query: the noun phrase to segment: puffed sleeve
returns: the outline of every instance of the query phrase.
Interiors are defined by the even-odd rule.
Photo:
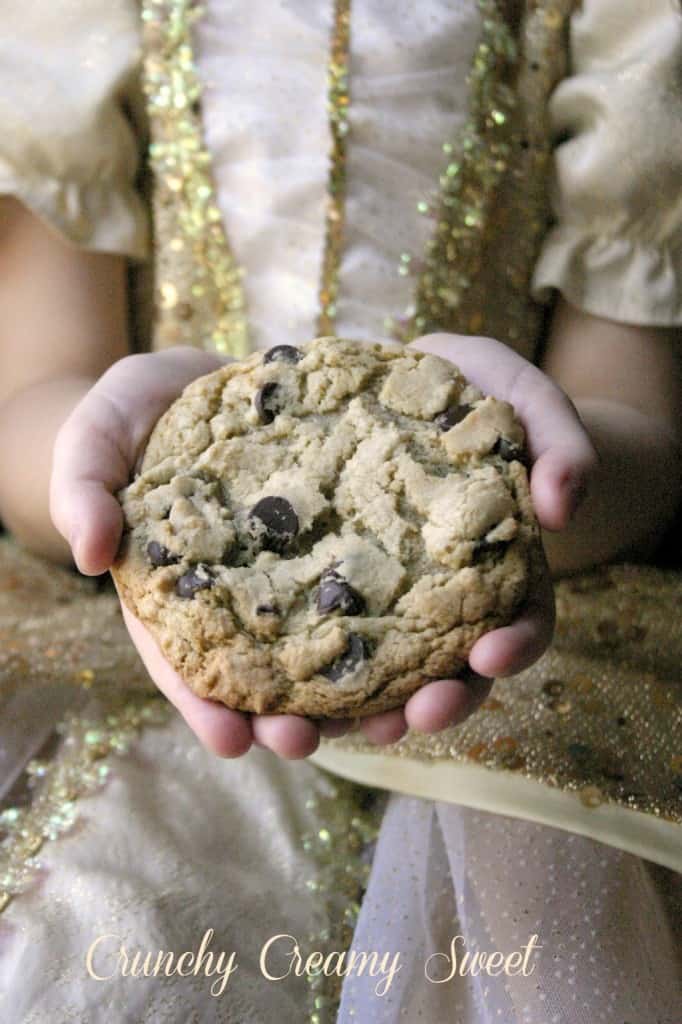
[[[141,53],[138,0],[19,0],[4,17],[0,39],[0,194],[13,194],[66,239],[86,249],[120,253],[140,261],[148,258],[150,246],[150,214],[138,183],[145,129],[140,82]]]
[[[557,288],[572,304],[594,315],[629,323],[668,326],[682,323],[682,8],[677,0],[585,0],[572,16],[570,28],[570,71],[550,96],[549,114],[555,143],[551,195],[554,222],[543,243],[532,277],[532,296],[547,303]]]

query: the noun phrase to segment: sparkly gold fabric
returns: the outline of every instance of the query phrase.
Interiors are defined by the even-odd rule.
[[[93,960],[98,974],[112,974],[122,1018],[147,1022],[206,1020],[217,1005],[226,1024],[285,1019],[331,1023],[342,978],[309,974],[267,984],[258,966],[259,947],[275,934],[293,934],[304,951],[348,948],[369,871],[368,849],[376,837],[383,803],[371,790],[332,776],[306,761],[286,763],[258,747],[235,761],[225,761],[204,750],[173,707],[153,685],[127,637],[114,587],[47,564],[3,536],[0,540],[0,716],[4,732],[0,749],[0,1010],[3,1019],[35,1024],[64,1019],[90,1024],[99,1014],[104,986],[86,975],[85,962],[89,945],[100,935],[118,936],[130,956],[196,950],[206,929],[215,929],[210,949],[236,953],[239,970],[219,998],[209,989],[219,978],[202,974],[137,979],[114,972],[113,941]]]
[[[556,583],[557,625],[552,645],[537,663],[515,676],[497,680],[486,703],[462,724],[431,737],[410,732],[387,751],[380,751],[357,735],[327,741],[313,761],[355,779],[412,793],[518,815],[580,832],[682,870],[682,756],[682,687],[679,667],[682,662],[682,622],[679,615],[682,581],[679,572],[621,563],[578,575]],[[395,758],[405,762],[396,771]]]
[[[216,205],[209,156],[202,142],[199,109],[200,85],[192,58],[191,37],[192,25],[203,9],[185,0],[172,0],[166,3],[147,2],[142,7],[144,58],[142,80],[152,134],[149,156],[156,186],[153,191],[153,214],[156,242],[154,307],[156,311],[154,345],[157,349],[179,344],[199,344],[240,358],[250,351],[244,298],[240,281],[242,269],[237,266],[222,225],[220,209]]]
[[[432,200],[420,202],[420,212],[435,219],[435,229],[421,261],[409,259],[408,267],[415,267],[416,285],[415,311],[405,326],[395,325],[396,337],[409,341],[424,333],[443,331],[486,335],[505,341],[532,359],[545,310],[529,297],[532,272],[549,218],[548,175],[551,151],[546,102],[553,87],[566,71],[566,31],[574,0],[554,0],[548,3],[527,4],[520,18],[517,3],[480,0],[483,30],[470,73],[470,116],[458,138],[443,144],[448,161]]]
[[[321,336],[333,335],[336,312],[335,303],[338,285],[338,274],[343,236],[345,204],[346,170],[345,166],[348,125],[347,116],[349,100],[348,88],[350,32],[350,0],[334,0],[334,20],[328,66],[328,108],[332,145],[329,163],[328,198],[325,228],[325,247],[322,259],[318,299],[319,313],[316,325],[316,335]]]
[[[409,341],[422,334],[439,330],[484,334],[506,341],[532,359],[546,310],[531,298],[530,283],[543,235],[550,221],[548,178],[551,150],[546,108],[550,92],[566,69],[566,32],[574,0],[556,0],[530,5],[521,18],[513,0],[477,0],[483,29],[469,75],[470,115],[458,137],[442,144],[447,163],[431,196],[418,202],[419,213],[435,221],[424,254],[401,253],[398,273],[414,277],[414,302],[406,317],[385,319],[384,326],[396,340]],[[200,125],[201,91],[193,52],[192,27],[203,8],[186,0],[148,0],[143,4],[144,36],[143,84],[152,133],[150,156],[157,178],[154,200],[155,237],[157,246],[154,348],[180,343],[197,344],[239,357],[249,350],[247,318],[242,284],[245,268],[236,264],[216,201],[208,154],[202,142]],[[331,145],[324,250],[321,261],[317,334],[334,335],[339,266],[343,236],[346,149],[348,144],[350,13],[347,0],[336,0],[328,70]]]

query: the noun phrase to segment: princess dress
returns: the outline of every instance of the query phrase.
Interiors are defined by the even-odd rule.
[[[0,537],[1,856],[0,1013],[11,1024],[56,1021],[394,1022],[671,1024],[678,1021],[682,854],[679,569],[616,564],[557,583],[557,632],[551,647],[533,668],[496,684],[488,700],[463,726],[377,748],[355,735],[327,741],[306,761],[285,762],[259,747],[233,762],[209,755],[147,676],[126,634],[112,586],[47,564]],[[679,203],[682,18],[668,0],[586,0],[574,9],[568,0],[383,2],[248,4],[94,0],[89,4],[25,4],[7,17],[0,55],[0,191],[14,194],[72,243],[130,257],[135,341],[140,349],[187,343],[235,354],[326,334],[407,341],[435,329],[493,336],[535,359],[555,288],[590,313],[634,323],[682,323],[682,210]],[[296,974],[287,944],[267,940],[292,935],[302,951],[375,951],[401,955],[395,976]],[[466,950],[513,953],[536,937],[531,973],[447,973],[452,939],[463,935]],[[225,978],[230,953],[239,966]]]

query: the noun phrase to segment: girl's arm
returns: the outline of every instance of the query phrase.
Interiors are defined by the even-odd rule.
[[[102,373],[129,350],[126,296],[126,259],[120,255],[93,252],[68,244],[13,197],[0,195],[0,521],[28,548],[62,564],[73,564],[70,547],[56,529],[49,515],[49,485],[52,448],[59,426]]]
[[[600,468],[593,478],[588,494],[569,526],[559,533],[543,532],[543,540],[552,573],[561,574],[618,558],[637,560],[651,556],[682,503],[682,333],[680,329],[629,325],[596,317],[575,308],[559,295],[541,368],[571,397],[601,458]]]

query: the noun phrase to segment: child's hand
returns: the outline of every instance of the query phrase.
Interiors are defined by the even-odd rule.
[[[119,546],[123,514],[114,494],[130,480],[156,420],[190,381],[230,361],[193,348],[178,347],[161,352],[127,357],[114,364],[85,395],[62,426],[55,441],[49,505],[55,525],[71,545],[76,564],[82,573],[96,575],[108,570]],[[480,389],[513,402],[523,420],[534,465],[531,480],[532,497],[542,526],[559,530],[567,520],[584,480],[596,463],[596,455],[569,400],[543,373],[496,341],[450,335],[430,335],[413,346],[452,359]],[[181,713],[203,744],[220,756],[240,756],[255,742],[285,757],[305,757],[317,747],[320,735],[341,735],[351,723],[333,719],[322,723],[291,715],[247,715],[195,695],[164,658],[144,625],[123,605],[124,620],[152,679]],[[483,701],[493,683],[491,679],[475,678],[467,683],[446,679],[429,683],[409,699],[404,708],[361,719],[359,727],[373,743],[390,743],[400,737],[408,726],[430,733],[466,717]],[[548,574],[519,619],[511,626],[491,632],[477,642],[470,658],[471,667],[483,677],[515,673],[538,658],[552,638],[554,615],[552,587]]]
[[[189,382],[232,360],[189,347],[179,346],[159,352],[128,356],[113,364],[84,396],[61,427],[55,439],[50,486],[50,514],[57,529],[69,542],[78,570],[87,575],[100,575],[111,566],[119,546],[123,522],[122,510],[114,494],[128,483],[141,459],[148,437],[157,420]],[[254,716],[231,710],[220,703],[196,696],[164,658],[147,628],[122,604],[123,617],[131,637],[153,681],[172,702],[207,749],[221,756],[238,756],[246,752],[254,741],[286,757],[305,757],[318,746],[320,730],[316,723],[294,715]],[[326,723],[322,730],[329,733],[345,731],[345,724]]]
[[[112,365],[78,403],[58,431],[54,444],[50,485],[50,515],[58,531],[69,543],[78,569],[86,575],[99,575],[109,568],[118,549],[123,525],[122,510],[114,494],[128,483],[134,473],[152,429],[159,417],[190,381],[232,360],[189,347],[180,346],[163,351],[125,357]],[[304,757],[316,750],[320,735],[341,735],[352,723],[336,720],[318,722],[294,715],[252,715],[234,711],[215,701],[196,696],[164,658],[147,628],[121,603],[125,623],[151,678],[180,712],[205,747],[222,756],[240,756],[255,742],[285,757]]]
[[[552,532],[564,529],[585,493],[587,482],[599,465],[598,455],[570,399],[545,373],[503,344],[490,338],[434,333],[418,339],[411,347],[443,357],[456,364],[470,381],[485,393],[512,403],[524,427],[532,469],[530,475],[531,497],[540,526]],[[399,737],[407,726],[423,732],[433,732],[462,721],[480,705],[490,691],[494,677],[512,675],[531,665],[542,655],[552,639],[555,617],[553,588],[546,561],[544,577],[513,624],[492,631],[479,638],[468,657],[471,672],[467,681],[439,680],[425,685],[407,700],[404,708],[367,719],[363,731],[380,742]]]

